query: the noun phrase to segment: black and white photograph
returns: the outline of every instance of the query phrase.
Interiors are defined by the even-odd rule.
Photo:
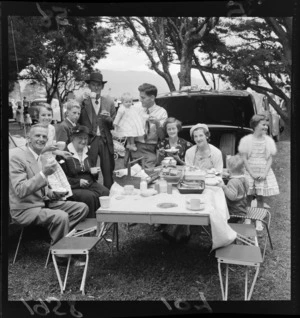
[[[245,1],[93,3],[41,2],[1,2],[2,53],[2,138],[2,207],[2,317],[37,316],[95,317],[95,311],[106,317],[162,316],[210,313],[299,314],[299,305],[295,302],[299,292],[297,219],[299,170],[297,166],[297,146],[299,39],[299,9],[295,1],[249,0]]]

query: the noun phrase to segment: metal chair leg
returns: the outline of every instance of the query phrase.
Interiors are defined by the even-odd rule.
[[[22,228],[19,238],[18,243],[14,257],[13,261],[13,265],[15,263],[19,248],[23,235],[24,228]]]
[[[50,248],[52,247],[49,247],[48,253],[45,265],[45,268],[47,268],[49,260],[50,255],[51,253],[51,249]]]
[[[86,257],[85,267],[84,270],[82,278],[81,286],[80,287],[80,291],[82,291],[82,295],[85,295],[85,286],[87,273],[89,258],[89,252],[87,252]]]

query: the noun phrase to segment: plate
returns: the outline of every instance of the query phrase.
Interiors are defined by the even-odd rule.
[[[170,153],[175,153],[179,151],[179,149],[164,149],[165,152]]]
[[[219,179],[215,178],[207,178],[206,180],[205,178],[205,183],[206,185],[215,186],[219,183]]]
[[[167,208],[178,207],[178,205],[174,203],[171,203],[167,202],[165,203],[161,203],[157,204],[157,207],[162,208]]]
[[[125,193],[124,191],[119,194],[127,196],[130,195],[128,196],[137,195],[139,193],[137,189],[133,189],[135,190],[130,194]]]
[[[203,203],[200,204],[200,208],[195,209],[190,207],[189,208],[189,203],[186,203],[186,207],[188,210],[197,211],[204,210],[205,208],[205,204]]]

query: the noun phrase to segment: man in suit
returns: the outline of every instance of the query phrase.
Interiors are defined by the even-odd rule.
[[[62,141],[66,142],[66,147],[71,141],[71,134],[73,127],[76,127],[80,114],[81,110],[81,106],[80,105],[76,100],[72,99],[70,99],[65,103],[66,109],[66,116],[65,120],[60,123],[61,124],[56,125],[56,141]]]
[[[10,172],[9,189],[10,211],[12,220],[21,225],[27,226],[31,224],[41,225],[48,229],[51,239],[52,246],[63,237],[76,225],[87,216],[89,210],[86,204],[79,202],[62,201],[59,199],[63,196],[55,193],[47,187],[47,177],[55,172],[57,163],[54,159],[53,163],[47,162],[42,166],[39,160],[39,157],[48,139],[48,129],[40,124],[32,126],[27,138],[28,142],[26,146],[10,149],[9,154],[9,164]]]
[[[101,91],[107,81],[103,81],[103,77],[101,73],[90,73],[90,77],[86,81],[88,84],[91,91],[91,95],[83,99],[80,117],[78,123],[89,128],[90,131],[94,136],[91,141],[90,146],[90,158],[92,166],[96,166],[98,155],[100,158],[100,166],[102,171],[104,187],[105,185],[109,190],[113,183],[113,171],[115,166],[113,141],[111,131],[113,128],[113,121],[116,115],[116,111],[113,100],[101,96]]]

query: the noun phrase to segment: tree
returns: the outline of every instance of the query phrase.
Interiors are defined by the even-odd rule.
[[[202,51],[206,51],[206,57],[200,66],[203,71],[208,71],[219,74],[222,79],[229,82],[234,88],[241,89],[251,88],[257,92],[267,95],[271,104],[282,118],[288,128],[290,121],[290,108],[291,110],[290,98],[285,92],[284,86],[290,85],[291,73],[291,37],[292,27],[291,18],[267,18],[263,19],[255,18],[223,18],[215,29],[215,35],[220,39],[215,42],[217,45],[210,45],[206,48],[202,45]],[[285,100],[287,109],[285,112],[275,101],[273,94]],[[211,56],[215,57],[212,64]]]
[[[110,20],[119,32],[123,31],[122,36],[118,38],[120,42],[130,46],[136,45],[145,52],[150,62],[150,67],[166,80],[170,90],[174,92],[175,88],[172,77],[169,71],[170,63],[178,62],[180,65],[180,71],[178,75],[180,87],[191,85],[191,69],[194,51],[197,46],[201,43],[203,38],[214,28],[218,21],[218,18],[177,17],[117,17]],[[128,30],[132,32],[129,36]]]
[[[58,29],[52,29],[48,30],[43,26],[41,17],[14,17],[13,19],[16,31],[21,39],[23,34],[26,41],[26,53],[23,54],[25,67],[22,68],[26,70],[25,74],[19,77],[19,79],[26,79],[43,84],[45,88],[47,96],[47,101],[50,103],[55,93],[64,94],[66,88],[70,87],[72,80],[74,85],[74,80],[82,81],[85,73],[91,71],[100,58],[105,57],[107,47],[111,40],[111,30],[98,26],[98,17],[68,17],[68,23],[62,26]],[[17,52],[22,52],[21,41],[16,41]]]

